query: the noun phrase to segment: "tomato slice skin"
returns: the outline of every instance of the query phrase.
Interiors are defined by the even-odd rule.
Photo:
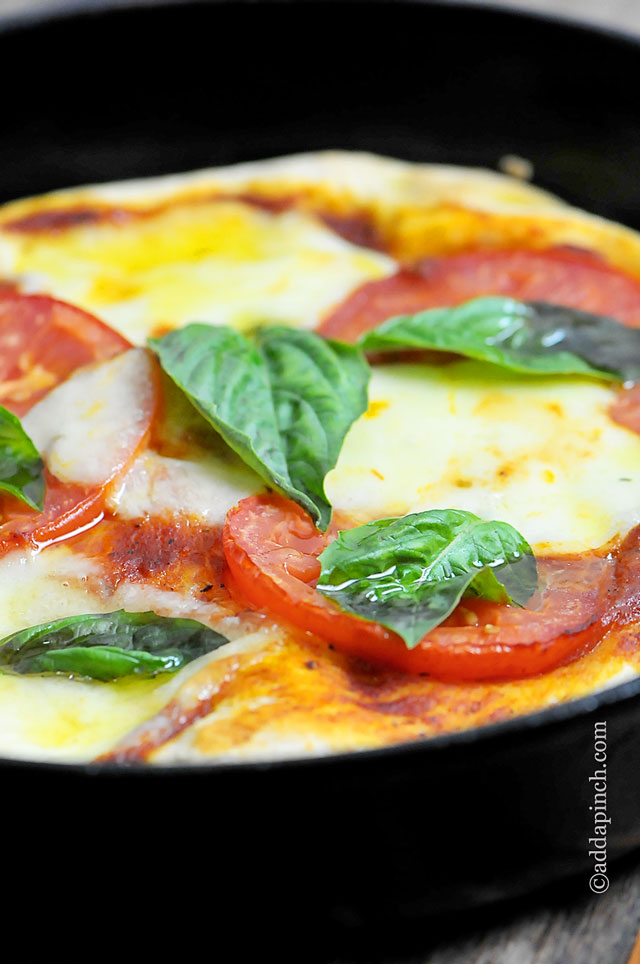
[[[45,491],[43,511],[39,512],[26,506],[16,498],[6,494],[0,495],[0,556],[11,549],[27,547],[38,550],[84,531],[101,520],[109,488],[126,472],[139,453],[147,446],[161,398],[161,386],[158,364],[145,349],[133,349],[127,353],[94,368],[85,369],[78,377],[82,387],[75,389],[71,380],[62,385],[27,417],[35,420],[34,429],[44,426],[41,451],[50,458],[58,440],[65,442],[65,420],[68,416],[68,437],[66,441],[65,468],[73,467],[73,458],[69,458],[70,447],[80,453],[80,469],[62,481],[45,466]],[[84,412],[87,398],[100,400],[93,418]],[[99,383],[106,367],[110,368],[111,380],[106,379],[107,389],[99,392]],[[103,448],[108,456],[103,465],[95,457],[95,444]],[[96,423],[104,431],[105,423],[111,429],[105,433],[99,431],[97,444],[89,435],[96,432]],[[127,396],[122,389],[134,385],[133,393]],[[38,423],[42,409],[45,421]],[[101,469],[95,477],[96,463]]]
[[[0,286],[0,403],[17,415],[22,417],[41,399],[81,366],[110,359],[132,347],[127,340],[84,310],[44,295],[24,295],[11,286]],[[0,498],[0,555],[16,548],[30,547],[39,549],[68,537],[101,519],[105,487],[76,485],[62,482],[45,469],[45,495],[43,512],[39,514],[5,493]]]
[[[10,289],[0,288],[0,403],[17,415],[22,416],[38,401],[79,367],[98,361],[104,361],[130,348],[130,343],[118,333],[82,309],[44,295],[26,295]]]
[[[257,608],[264,608],[302,629],[317,634],[341,650],[366,661],[411,674],[426,674],[448,681],[516,679],[539,674],[575,658],[594,646],[605,632],[602,619],[614,569],[613,561],[594,555],[585,560],[572,557],[567,564],[576,568],[567,576],[567,566],[555,560],[546,569],[555,584],[546,593],[537,612],[466,599],[463,607],[410,651],[398,635],[376,623],[366,621],[344,611],[314,589],[321,569],[318,557],[336,532],[323,535],[298,505],[278,495],[257,495],[244,499],[228,513],[223,532],[223,547],[227,563],[239,592]],[[477,625],[466,624],[470,617]]]
[[[15,498],[8,496],[0,498],[0,510],[4,521],[0,526],[0,556],[13,549],[29,547],[39,549],[63,540],[100,521],[103,516],[104,493],[102,487],[84,487],[62,482],[45,469],[45,497],[42,514],[29,509]]]
[[[473,298],[488,295],[501,295],[523,300],[541,300],[612,317],[630,326],[640,325],[640,281],[609,265],[594,253],[568,248],[553,248],[539,251],[525,250],[472,251],[428,259],[412,270],[403,269],[391,277],[365,284],[345,300],[318,328],[325,336],[353,342],[363,333],[395,315],[415,312],[435,307],[457,305]]]

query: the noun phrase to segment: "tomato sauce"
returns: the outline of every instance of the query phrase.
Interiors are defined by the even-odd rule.
[[[203,525],[196,519],[181,517],[173,519],[150,517],[130,520],[107,517],[95,528],[70,540],[69,547],[74,551],[99,563],[103,589],[111,593],[123,582],[149,585],[165,591],[190,594],[200,601],[213,603],[230,614],[235,614],[242,607],[233,600],[228,589],[221,540],[221,527]]]
[[[71,228],[98,223],[107,219],[111,220],[114,216],[114,209],[104,208],[96,206],[73,206],[68,208],[62,208],[37,211],[31,214],[6,222],[2,227],[6,231],[23,234],[57,234]]]

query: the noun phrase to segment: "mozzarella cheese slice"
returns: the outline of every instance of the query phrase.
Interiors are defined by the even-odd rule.
[[[52,474],[63,482],[87,485],[100,485],[113,478],[127,463],[148,431],[156,401],[158,375],[152,357],[143,349],[133,349],[106,362],[78,372],[71,378],[54,389],[23,418],[23,425]]]
[[[523,534],[538,555],[573,553],[600,547],[640,522],[640,435],[615,423],[607,414],[617,392],[603,383],[587,379],[514,376],[491,365],[464,361],[440,366],[397,364],[374,368],[368,412],[351,429],[337,465],[327,478],[327,493],[332,504],[360,522],[445,507],[468,510],[483,518],[507,521]]]

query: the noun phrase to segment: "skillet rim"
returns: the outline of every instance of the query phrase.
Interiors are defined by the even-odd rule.
[[[532,733],[544,728],[547,733],[564,726],[566,722],[588,717],[604,707],[624,708],[636,704],[640,709],[640,677],[583,697],[499,722],[377,748],[269,760],[180,763],[172,765],[141,762],[84,762],[80,763],[0,757],[0,769],[18,770],[37,767],[39,771],[58,773],[82,773],[90,777],[110,777],[147,774],[164,777],[180,774],[203,776],[213,773],[270,771],[313,766],[327,767],[360,765],[383,760],[392,754],[395,761],[402,755],[412,757],[418,754],[445,752],[451,747],[453,752],[462,751],[467,747],[492,741],[494,745],[507,742],[517,732]]]
[[[549,731],[588,716],[605,707],[622,708],[640,704],[640,676],[588,695],[499,722],[377,748],[269,760],[184,763],[175,764],[75,762],[40,760],[17,757],[0,757],[0,770],[18,771],[26,769],[55,774],[71,773],[91,777],[117,778],[143,774],[159,778],[188,774],[194,778],[214,774],[257,772],[315,767],[365,766],[393,755],[393,760],[418,755],[460,750],[478,744],[508,742],[515,733]],[[75,20],[80,21],[108,15],[145,14],[156,9],[176,11],[183,7],[204,8],[218,4],[253,5],[257,0],[184,0],[56,0],[42,4],[29,11],[0,12],[0,40],[14,31],[46,29],[48,24]],[[430,7],[438,11],[485,12],[511,22],[544,24],[636,48],[640,56],[640,33],[578,19],[565,14],[504,6],[491,2],[478,3],[471,0],[399,0],[403,5]],[[351,7],[373,3],[393,8],[398,0],[266,0],[273,6],[314,3]]]
[[[55,22],[71,19],[89,19],[111,14],[141,13],[158,9],[167,10],[188,7],[205,7],[220,4],[232,4],[250,6],[267,3],[273,6],[304,5],[319,3],[337,6],[377,5],[392,8],[400,5],[432,7],[439,10],[484,11],[507,20],[543,23],[625,43],[631,46],[640,46],[640,31],[626,31],[621,27],[608,25],[589,20],[583,20],[568,14],[517,7],[508,7],[490,0],[37,0],[37,5],[29,11],[16,10],[3,13],[0,9],[0,35],[15,29],[45,28],[48,21]]]

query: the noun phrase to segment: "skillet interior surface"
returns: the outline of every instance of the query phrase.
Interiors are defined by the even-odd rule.
[[[532,160],[538,184],[587,209],[640,229],[640,194],[636,173],[640,164],[640,135],[634,86],[639,42],[573,25],[472,6],[410,2],[267,2],[231,2],[160,4],[67,16],[36,18],[32,29],[6,22],[0,70],[12,95],[3,104],[1,201],[63,186],[188,170],[325,147],[368,150],[411,160],[496,167],[499,157],[512,152]]]
[[[8,23],[0,34],[0,75],[11,94],[3,104],[0,201],[74,184],[152,175],[328,147],[369,150],[410,160],[496,167],[500,157],[513,152],[534,162],[536,183],[587,209],[640,229],[640,132],[635,91],[640,47],[636,42],[557,22],[474,7],[417,3],[235,3],[143,6]],[[211,895],[224,921],[245,920],[246,911],[272,922],[281,912],[309,923],[319,918],[369,929],[501,899],[588,868],[594,722],[607,721],[614,820],[609,842],[611,859],[640,844],[640,694],[640,684],[631,683],[610,693],[515,722],[416,746],[309,763],[165,770],[116,770],[4,763],[14,813],[24,828],[56,827],[55,840],[64,844],[65,864],[43,861],[42,833],[21,833],[16,885],[27,886],[35,866],[44,889],[80,879],[125,871],[142,911],[156,914],[161,882],[191,881],[204,864],[212,876]],[[207,903],[190,886],[172,889],[172,911],[210,915]],[[285,888],[273,889],[274,868],[285,870]]]

